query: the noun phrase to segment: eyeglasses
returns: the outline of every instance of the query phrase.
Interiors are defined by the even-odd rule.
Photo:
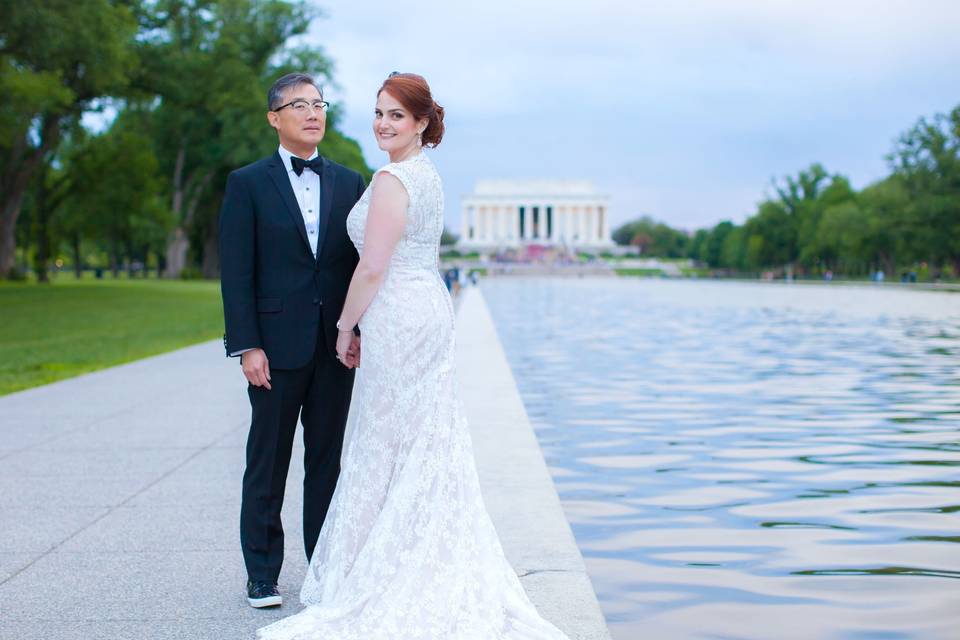
[[[309,102],[303,99],[297,99],[271,110],[276,113],[287,107],[291,107],[296,114],[304,116],[311,112],[317,113],[326,112],[329,106],[328,102],[321,100],[316,100]]]

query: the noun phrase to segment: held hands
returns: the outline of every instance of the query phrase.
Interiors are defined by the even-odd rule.
[[[361,355],[361,346],[360,337],[355,335],[352,331],[339,330],[336,345],[337,356],[338,360],[347,368],[352,369],[359,367]]]
[[[241,364],[244,375],[251,385],[272,390],[269,363],[264,351],[260,348],[256,348],[241,354]],[[351,369],[359,367],[361,353],[360,338],[351,332],[339,332],[337,343],[337,356],[343,365]]]
[[[242,369],[245,377],[252,386],[263,387],[271,391],[269,364],[264,351],[258,347],[249,351],[244,352],[241,356]]]

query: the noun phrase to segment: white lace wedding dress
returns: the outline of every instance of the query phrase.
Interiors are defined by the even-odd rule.
[[[357,373],[338,484],[300,594],[305,610],[257,631],[261,640],[560,640],[567,636],[539,616],[505,557],[482,499],[468,428],[459,405],[455,370],[454,314],[450,298],[437,270],[437,255],[443,224],[442,183],[431,161],[422,153],[379,170],[397,176],[409,195],[408,223],[381,287],[361,319],[362,361]],[[372,184],[349,214],[346,229],[361,253]]]

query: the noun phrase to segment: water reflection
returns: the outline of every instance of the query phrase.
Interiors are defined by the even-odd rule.
[[[490,279],[482,285],[520,389],[615,638],[955,638],[960,617],[960,491],[960,295],[884,288],[615,279],[572,280]]]

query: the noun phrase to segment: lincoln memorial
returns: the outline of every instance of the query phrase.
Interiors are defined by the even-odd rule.
[[[608,198],[597,193],[591,182],[576,180],[479,180],[472,193],[462,199],[462,220],[459,246],[465,249],[491,249],[520,247],[533,244],[564,246],[573,249],[595,249],[613,246],[608,216]]]

